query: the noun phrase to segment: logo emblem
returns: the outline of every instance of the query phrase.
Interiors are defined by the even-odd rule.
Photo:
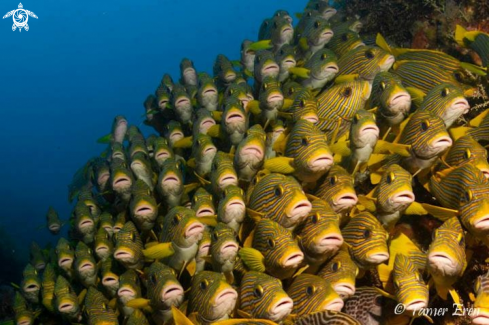
[[[27,32],[29,29],[29,27],[27,23],[28,21],[28,16],[38,19],[38,15],[37,17],[33,12],[23,9],[23,5],[21,3],[18,5],[18,9],[10,11],[5,16],[4,14],[3,19],[7,18],[11,16],[13,17],[13,21],[14,23],[12,26],[12,30],[14,31],[18,28],[20,33],[23,27]]]

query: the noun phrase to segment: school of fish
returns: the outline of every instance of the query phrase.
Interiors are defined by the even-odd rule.
[[[485,78],[489,60],[489,34],[457,27],[454,40],[479,54],[483,66],[463,62],[441,51],[399,48],[380,35],[362,35],[362,22],[321,0],[309,0],[304,11],[293,16],[283,9],[263,21],[256,40],[243,40],[237,61],[218,54],[211,73],[199,72],[190,59],[182,58],[178,82],[166,73],[154,93],[144,100],[144,123],[156,132],[146,137],[122,116],[115,117],[111,132],[98,140],[108,146],[100,156],[92,158],[75,174],[68,195],[74,206],[71,217],[64,222],[51,206],[46,214],[47,229],[59,239],[53,247],[42,248],[33,241],[29,261],[16,288],[14,324],[91,324],[95,325],[196,324],[410,324],[415,321],[448,324],[445,320],[420,311],[445,301],[473,308],[475,312],[466,317],[474,324],[489,324],[489,273],[481,270],[470,282],[469,292],[462,293],[461,280],[477,248],[489,246],[489,166],[486,146],[489,142],[489,110],[481,110],[468,123],[462,117],[471,111],[469,101],[475,90],[467,76]],[[58,236],[65,223],[70,230],[67,238]],[[418,230],[424,228],[426,238],[420,240]],[[401,313],[393,310],[402,303]]]

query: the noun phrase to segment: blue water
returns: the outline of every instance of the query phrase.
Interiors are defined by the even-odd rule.
[[[197,69],[211,73],[214,59],[220,52],[232,59],[238,59],[241,41],[246,38],[255,40],[262,20],[272,15],[278,9],[286,9],[292,14],[302,11],[307,1],[290,0],[202,1],[139,1],[115,0],[101,1],[45,0],[22,2],[24,8],[35,13],[39,18],[28,17],[29,31],[12,31],[12,17],[0,20],[0,123],[0,229],[4,229],[13,239],[17,247],[7,247],[10,254],[15,254],[27,262],[29,245],[34,240],[45,246],[50,240],[54,245],[60,236],[52,236],[47,229],[37,229],[44,224],[48,207],[52,205],[65,221],[69,218],[72,208],[67,199],[67,187],[77,169],[89,159],[104,150],[106,146],[95,143],[98,137],[109,133],[114,116],[121,114],[148,135],[154,130],[142,125],[143,102],[147,95],[153,93],[165,72],[170,73],[176,81],[179,77],[179,63],[184,56],[192,59]],[[18,1],[2,0],[0,4],[1,16],[18,7]],[[4,239],[0,234],[0,248]]]

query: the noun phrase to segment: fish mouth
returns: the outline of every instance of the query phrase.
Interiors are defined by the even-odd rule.
[[[403,191],[397,194],[392,198],[392,202],[400,204],[409,204],[415,201],[415,196],[413,192],[411,191]]]
[[[245,119],[244,115],[240,113],[234,112],[236,113],[232,113],[227,116],[226,117],[225,122],[228,123],[232,123],[243,122]]]
[[[355,193],[346,193],[348,194],[343,194],[338,197],[333,203],[333,205],[339,208],[343,209],[347,209],[356,205],[358,201],[358,198]]]
[[[488,325],[489,323],[489,313],[486,308],[480,308],[480,307],[476,309],[477,311],[477,313],[476,314],[471,316],[472,325],[473,324],[478,325]]]
[[[393,96],[390,100],[390,106],[394,108],[407,107],[411,106],[410,105],[412,100],[410,95],[409,94],[409,93],[402,91],[404,92],[400,92]]]
[[[165,160],[169,158],[170,158],[170,153],[168,151],[164,150],[159,152],[158,152],[156,156],[154,157],[158,160]]]
[[[111,275],[105,277],[103,277],[102,282],[102,284],[105,286],[109,286],[116,285],[120,282],[119,281],[118,277]]]
[[[475,229],[482,230],[488,230],[489,228],[489,215],[485,215],[477,219],[473,222],[473,226]]]
[[[47,228],[52,232],[58,232],[60,229],[60,225],[58,224],[52,224]]]
[[[24,317],[19,318],[17,322],[16,321],[16,325],[29,325],[33,324],[33,322],[31,318],[27,316],[22,316]]]
[[[361,29],[363,27],[363,23],[359,22],[361,21],[356,21],[356,22],[351,25],[353,26],[350,26],[350,30],[351,30],[358,33]]]
[[[334,289],[342,299],[345,299],[354,295],[356,290],[355,286],[351,284],[347,283],[339,283],[333,286]]]
[[[295,59],[291,58],[288,58],[284,60],[285,66],[289,67],[293,67],[293,66],[295,67],[297,63]]]
[[[117,260],[124,261],[131,260],[134,258],[134,254],[131,252],[127,250],[123,249],[119,249],[114,252],[114,258]]]
[[[306,199],[299,201],[291,210],[290,214],[287,215],[287,217],[297,219],[295,218],[299,218],[307,216],[310,212],[312,208],[312,204]]]
[[[377,253],[371,254],[367,256],[366,261],[373,264],[379,264],[384,262],[388,260],[389,258],[389,253],[385,252],[381,252],[383,253]]]
[[[337,10],[335,9],[326,9],[326,10],[321,13],[323,14],[321,14],[323,18],[327,20],[328,19],[335,15],[337,12]]]
[[[339,233],[332,233],[334,234],[329,234],[320,239],[319,244],[320,247],[325,248],[332,250],[337,249],[342,245],[344,240],[343,239],[342,235]]]
[[[210,216],[215,214],[215,211],[211,208],[201,208],[196,212],[196,216],[199,217]]]
[[[392,55],[388,55],[382,64],[381,63],[380,70],[383,72],[389,70],[391,68],[395,61],[395,57]]]
[[[227,72],[224,76],[224,80],[227,82],[231,82],[235,80],[237,76],[235,72],[234,71],[231,71]]]
[[[282,94],[276,93],[271,95],[267,98],[267,102],[270,103],[274,103],[279,102],[284,100],[284,98]]]
[[[333,159],[332,155],[328,154],[324,154],[311,161],[310,166],[309,166],[311,170],[315,172],[319,171],[323,171],[330,168],[333,164]]]
[[[320,37],[320,41],[323,42],[328,42],[333,36],[333,32],[331,30],[327,30],[323,32]]]
[[[269,319],[273,321],[279,321],[283,319],[285,317],[290,314],[293,308],[293,302],[291,298],[287,297],[279,300],[275,305],[271,307],[270,312]]]
[[[112,154],[112,158],[114,159],[118,158],[117,159],[125,160],[125,157],[123,153],[118,151],[116,152],[115,152]]]
[[[436,149],[443,150],[451,146],[453,142],[451,138],[448,136],[441,136],[433,141],[432,143],[432,147]]]
[[[430,253],[428,256],[428,260],[430,264],[435,266],[439,268],[447,269],[451,269],[455,268],[456,264],[455,260],[450,256],[449,255],[442,252],[436,252],[434,253]]]
[[[204,244],[199,248],[198,255],[201,256],[207,256],[209,254],[210,246],[212,246],[208,243]]]
[[[114,180],[113,184],[113,188],[116,189],[120,189],[125,188],[131,185],[131,182],[129,178],[125,176],[121,177],[119,177]]]
[[[211,87],[209,88],[208,88],[203,91],[203,95],[213,95],[217,94],[217,90],[215,88]]]
[[[86,219],[82,221],[78,224],[78,228],[82,229],[81,230],[95,226],[94,225],[94,224],[93,220],[89,219]]]
[[[220,178],[219,180],[219,184],[222,189],[230,185],[237,185],[237,179],[236,175],[228,174],[230,175],[225,175]]]
[[[182,287],[181,286],[176,284],[171,284],[173,285],[168,285],[163,291],[161,294],[161,298],[162,302],[179,300],[184,295],[184,291]]]
[[[224,245],[223,246],[220,251],[222,253],[220,254],[229,255],[236,254],[238,250],[239,247],[238,246],[235,242],[229,242]]]
[[[292,268],[297,266],[302,262],[304,258],[304,254],[301,252],[297,252],[290,255],[286,258],[284,260],[283,266],[286,267],[292,267]]]
[[[457,111],[461,111],[463,113],[461,114],[466,114],[470,108],[470,106],[468,102],[465,98],[457,100],[454,104],[453,102],[452,108]]]
[[[165,100],[160,100],[158,103],[159,108],[161,109],[165,109],[169,101],[168,99],[163,99]]]
[[[63,267],[71,268],[69,267],[71,267],[73,263],[73,259],[71,258],[63,258],[58,261],[58,266]]]
[[[122,228],[122,226],[120,225],[114,225],[113,230],[114,233],[118,233]]]
[[[179,99],[175,102],[175,106],[188,105],[190,104],[190,100],[187,98],[184,97]]]
[[[107,254],[109,250],[109,247],[108,246],[104,244],[101,244],[97,246],[95,250],[96,252],[97,253],[103,255]]]
[[[229,303],[232,301],[236,301],[237,299],[237,292],[233,289],[229,288],[224,290],[216,297],[214,306],[215,305],[219,305],[223,303]]]
[[[181,182],[179,178],[175,175],[171,174],[164,177],[162,181],[163,185],[174,186],[179,185]]]
[[[414,311],[422,309],[427,307],[427,301],[425,300],[419,299],[417,300],[416,300],[407,304],[404,304],[406,312],[407,311]]]
[[[203,233],[204,229],[204,225],[202,223],[198,222],[195,222],[190,225],[189,225],[185,231],[185,238],[189,238]]]
[[[86,262],[82,264],[78,269],[80,272],[84,271],[88,271],[94,269],[94,265],[90,262]]]
[[[272,63],[267,65],[262,68],[262,74],[267,74],[278,73],[279,71],[279,67],[276,63]]]
[[[117,292],[118,296],[121,297],[134,297],[136,296],[136,292],[130,288],[126,287],[121,287]]]
[[[344,305],[344,304],[343,300],[340,298],[336,298],[334,299],[326,305],[324,309],[329,310],[336,311],[340,312]]]
[[[40,286],[36,284],[32,283],[32,284],[25,285],[23,288],[23,291],[26,292],[35,292],[40,290]]]
[[[303,116],[302,119],[306,120],[314,124],[318,123],[319,122],[319,118],[318,118],[317,114],[310,114]]]
[[[369,124],[360,129],[360,136],[374,135],[374,136],[378,137],[380,132],[378,127],[374,124]]]
[[[260,147],[256,145],[249,145],[244,147],[243,150],[243,154],[256,156],[257,158],[261,160],[263,158],[264,154],[264,150]]]
[[[339,66],[338,68],[337,64],[328,64],[328,65],[324,67],[324,72],[327,72],[329,74],[337,74],[339,71]]]
[[[281,33],[282,35],[288,33],[292,33],[293,31],[294,30],[290,27],[286,27],[282,29]]]
[[[39,270],[43,270],[45,267],[45,263],[41,262],[35,265],[35,269],[39,271]]]
[[[184,136],[184,134],[180,131],[176,131],[172,133],[171,134],[169,137],[171,141],[175,142],[183,138]]]
[[[73,303],[69,302],[67,302],[60,304],[58,307],[59,312],[63,313],[67,313],[71,311],[75,308],[75,305]]]
[[[100,174],[97,179],[97,183],[99,186],[100,187],[104,187],[110,177],[110,173],[109,172],[105,172],[105,173]]]
[[[203,152],[204,156],[205,155],[213,153],[216,153],[217,151],[216,147],[214,146],[210,146],[206,148]]]

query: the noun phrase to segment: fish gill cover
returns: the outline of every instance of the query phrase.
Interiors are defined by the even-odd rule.
[[[458,4],[449,1],[377,2],[366,9],[365,2],[311,0],[307,2],[188,3],[150,2],[139,5],[117,2],[61,4],[55,1],[23,5],[39,18],[21,33],[4,30],[1,37],[11,50],[1,53],[6,79],[1,105],[5,119],[2,143],[8,148],[2,159],[2,258],[8,267],[1,270],[1,319],[19,324],[57,323],[86,324],[206,324],[217,322],[224,324],[307,324],[452,323],[487,324],[489,200],[487,67],[489,62],[489,41],[484,14],[487,5],[469,1]],[[411,25],[427,27],[414,32]]]

